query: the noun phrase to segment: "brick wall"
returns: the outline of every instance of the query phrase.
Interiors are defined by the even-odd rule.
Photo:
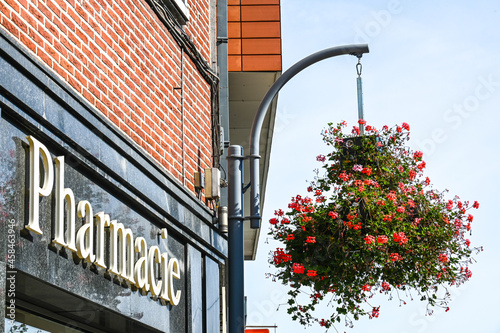
[[[34,55],[49,67],[90,103],[137,143],[177,179],[193,191],[193,172],[211,166],[211,126],[210,89],[188,56],[182,57],[180,49],[149,5],[143,0],[0,0],[0,26],[21,42]],[[190,20],[184,28],[206,61],[210,60],[209,0],[189,0]],[[181,58],[184,58],[183,73],[184,103],[184,135],[182,135],[181,94]],[[182,143],[184,136],[185,160],[183,164]],[[184,164],[185,179],[181,176]]]

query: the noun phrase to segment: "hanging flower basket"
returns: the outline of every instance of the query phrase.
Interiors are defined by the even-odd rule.
[[[471,204],[456,197],[450,200],[444,198],[444,194],[432,188],[428,177],[422,176],[425,165],[422,153],[410,151],[404,144],[409,138],[409,126],[405,123],[390,130],[386,125],[380,132],[371,126],[365,126],[366,135],[360,136],[358,127],[354,127],[352,136],[344,135],[342,131],[345,122],[334,127],[331,123],[323,134],[323,141],[334,149],[330,154],[316,157],[323,165],[323,173],[318,172],[307,190],[311,195],[306,197],[297,196],[292,198],[288,213],[278,209],[272,219],[270,235],[285,244],[272,253],[270,263],[278,270],[269,276],[291,287],[288,312],[304,326],[316,322],[327,328],[344,319],[348,325],[362,316],[379,317],[380,306],[369,303],[376,292],[386,293],[390,296],[413,292],[428,303],[429,310],[433,305],[448,308],[448,296],[441,297],[438,288],[461,284],[469,279],[472,274],[469,268],[474,250],[466,236],[470,231],[473,217],[467,210],[480,207],[477,202]],[[315,307],[323,301],[333,309],[330,318],[317,318],[314,314]]]

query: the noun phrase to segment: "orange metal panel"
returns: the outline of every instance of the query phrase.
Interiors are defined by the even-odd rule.
[[[241,23],[239,22],[228,22],[228,37],[231,38],[241,38]]]
[[[228,70],[233,72],[234,71],[241,71],[242,69],[242,63],[241,56],[235,56],[229,55],[228,58]]]
[[[250,55],[244,56],[242,58],[243,67],[242,68],[243,71],[281,71],[281,55]]]
[[[240,0],[229,0],[227,1],[228,5],[238,5],[240,4]]]
[[[242,51],[242,40],[240,39],[235,39],[231,38],[228,42],[228,54],[233,55],[241,55]]]
[[[262,54],[260,55],[269,54],[281,54],[281,40],[278,38],[271,38],[267,39],[243,39],[242,45],[241,52],[246,55],[251,54]]]
[[[265,5],[263,6],[241,6],[241,21],[280,21],[280,5]]]
[[[271,4],[280,4],[280,0],[241,0],[241,4],[244,5],[254,5]]]
[[[265,38],[267,37],[272,38],[272,37],[276,38],[280,38],[280,22],[242,22],[242,38]]]
[[[228,21],[231,22],[237,22],[241,21],[241,12],[240,10],[241,6],[230,6],[232,5],[228,6]]]

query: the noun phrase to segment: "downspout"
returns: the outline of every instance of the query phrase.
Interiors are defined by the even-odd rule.
[[[185,120],[184,113],[184,72],[183,74],[184,68],[184,50],[185,49],[181,48],[181,68],[180,85],[181,97],[180,95],[181,101],[181,133],[182,155],[182,180],[184,187],[186,184],[186,176],[185,171],[186,167],[185,156],[185,128],[184,124]]]
[[[220,122],[222,137],[220,144],[223,151],[220,161],[221,174],[227,181],[227,149],[229,146],[230,137],[229,136],[229,99],[228,76],[228,35],[227,0],[217,0],[217,56],[219,83],[219,106]],[[228,192],[227,187],[222,187],[221,190],[220,206],[223,207],[228,205]]]

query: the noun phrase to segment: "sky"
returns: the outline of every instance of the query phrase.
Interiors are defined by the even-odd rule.
[[[426,303],[415,299],[402,306],[395,300],[389,301],[385,296],[376,298],[372,303],[380,305],[380,317],[371,320],[366,318],[354,322],[354,328],[337,325],[338,332],[430,333],[455,332],[500,333],[499,281],[500,225],[497,212],[499,179],[496,173],[500,163],[498,140],[495,136],[500,119],[500,1],[480,1],[351,0],[347,1],[321,0],[281,0],[283,71],[310,54],[329,47],[350,44],[368,43],[371,52],[362,57],[363,70],[362,75],[365,120],[377,128],[408,122],[411,127],[410,149],[423,151],[427,166],[425,172],[437,190],[448,189],[450,199],[457,195],[463,200],[478,201],[481,207],[474,214],[472,246],[484,246],[484,251],[476,256],[477,263],[471,266],[473,274],[472,279],[459,288],[453,287],[449,313],[437,309],[432,316],[426,315]],[[335,123],[346,120],[351,127],[357,120],[356,77],[356,57],[342,56],[316,63],[295,77],[280,91],[263,218],[263,224],[256,261],[245,262],[245,293],[248,297],[247,325],[277,325],[276,333],[302,332],[305,328],[286,314],[287,287],[266,278],[265,274],[275,272],[268,264],[269,253],[281,245],[268,238],[269,220],[277,209],[286,209],[291,197],[298,194],[306,195],[307,180],[313,180],[313,170],[320,166],[315,157],[329,152],[319,134],[329,121]],[[307,328],[307,332],[325,332],[325,328],[315,325]],[[329,313],[326,307],[320,313]]]

